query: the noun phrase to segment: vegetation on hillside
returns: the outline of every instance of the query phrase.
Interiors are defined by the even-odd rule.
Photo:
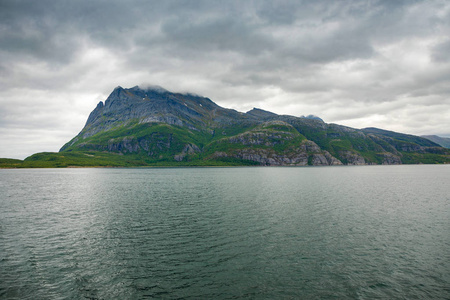
[[[425,138],[373,128],[359,130],[334,124],[326,124],[319,118],[313,118],[279,115],[257,109],[242,113],[229,109],[222,108],[207,98],[192,95],[178,94],[157,90],[143,90],[138,87],[127,89],[119,87],[113,91],[103,105],[101,101],[90,115],[84,128],[79,134],[61,148],[59,153],[46,152],[34,154],[24,160],[0,159],[0,168],[30,167],[123,167],[146,166],[219,166],[252,165],[334,165],[450,163],[450,151]]]

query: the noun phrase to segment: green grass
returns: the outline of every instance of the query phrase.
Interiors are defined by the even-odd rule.
[[[23,161],[18,159],[0,158],[0,168],[15,168],[20,167],[23,163]]]
[[[407,164],[441,164],[450,163],[450,155],[444,155],[428,153],[411,153],[403,152],[402,155],[402,163]]]
[[[28,168],[48,168],[71,167],[108,167],[131,166],[136,166],[142,163],[136,158],[117,154],[97,152],[87,152],[58,152],[60,153],[49,152],[37,153],[25,159],[21,167]]]
[[[55,168],[78,167],[136,167],[140,166],[145,167],[181,166],[238,166],[259,165],[255,162],[225,157],[212,160],[199,159],[189,160],[179,162],[167,159],[153,159],[147,156],[138,154],[132,155],[121,155],[113,153],[98,152],[92,151],[85,151],[81,152],[74,151],[70,152],[45,152],[35,154],[25,159],[21,164],[9,167],[24,168]]]

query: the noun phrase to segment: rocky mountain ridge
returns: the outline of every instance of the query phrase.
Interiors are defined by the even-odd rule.
[[[376,128],[356,129],[335,124],[328,124],[316,116],[299,117],[277,114],[256,108],[244,113],[221,107],[208,98],[190,94],[172,93],[162,88],[141,88],[137,86],[127,89],[117,86],[104,103],[100,102],[90,115],[82,131],[74,138],[61,148],[60,152],[65,153],[85,151],[112,153],[141,159],[143,164],[162,163],[212,162],[219,161],[246,164],[278,166],[394,164],[411,163],[444,163],[450,161],[450,151],[425,138],[382,130]]]

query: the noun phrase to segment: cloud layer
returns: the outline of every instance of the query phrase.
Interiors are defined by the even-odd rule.
[[[27,1],[5,0],[0,3],[0,157],[24,157],[39,151],[55,151],[81,130],[90,111],[117,86],[129,87],[142,84],[159,85],[171,91],[190,92],[206,96],[222,106],[244,111],[257,107],[281,114],[301,115],[314,114],[329,122],[360,128],[371,126],[419,135],[428,134],[450,135],[450,3],[445,1],[188,1]]]

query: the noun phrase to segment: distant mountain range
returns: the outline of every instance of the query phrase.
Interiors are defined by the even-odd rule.
[[[441,146],[446,148],[450,148],[450,138],[447,138],[434,135],[423,135],[422,137],[432,141],[437,144]]]
[[[450,163],[450,150],[427,138],[393,132],[375,128],[356,129],[335,124],[328,124],[316,116],[299,117],[277,114],[256,108],[244,113],[222,107],[207,98],[191,94],[172,93],[160,87],[141,88],[137,86],[127,89],[117,86],[104,103],[100,102],[90,115],[84,127],[79,134],[61,148],[60,153],[39,153],[26,158],[22,166],[46,167],[51,166],[164,166],[189,165],[252,165],[275,166],[306,166],[428,163]]]

